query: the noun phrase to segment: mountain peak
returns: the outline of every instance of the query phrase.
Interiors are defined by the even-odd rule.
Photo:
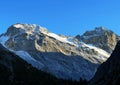
[[[29,35],[30,34],[43,33],[44,34],[45,32],[45,34],[49,32],[47,29],[41,26],[34,24],[24,24],[19,23],[15,24],[8,28],[7,33],[5,33],[9,36],[13,36],[17,34],[26,33]]]
[[[17,23],[19,24],[14,24],[13,27],[18,28],[24,29],[26,32],[47,32],[49,31],[45,28],[35,24],[23,24]]]
[[[96,36],[97,36],[107,33],[105,32],[110,33],[114,33],[112,31],[106,28],[101,26],[102,27],[97,27],[93,30],[87,31],[82,35],[85,36],[93,36],[91,35]]]
[[[96,27],[95,29],[91,31],[87,31],[81,36],[81,40],[86,43],[88,44],[92,44],[95,45],[95,46],[103,49],[110,53],[112,52],[118,40],[119,39],[117,34],[116,34],[110,30],[104,27]]]
[[[100,32],[103,31],[111,31],[106,28],[102,26],[100,27],[96,27],[95,30],[96,31]]]

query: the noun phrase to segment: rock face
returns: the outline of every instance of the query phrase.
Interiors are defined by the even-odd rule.
[[[22,59],[18,56],[12,52],[8,50],[5,48],[0,44],[0,85],[84,85],[84,82],[81,81],[82,83],[70,81],[71,80],[66,80],[58,79],[55,77],[51,75],[41,71],[35,68]]]
[[[52,74],[59,78],[68,79],[79,80],[80,78],[87,79],[87,80],[91,79],[96,71],[97,67],[102,63],[109,57],[109,53],[102,49],[98,48],[94,46],[88,45],[84,43],[73,37],[66,36],[62,36],[55,34],[40,26],[38,26],[34,24],[22,24],[18,23],[20,24],[15,24],[8,28],[7,32],[6,33],[1,35],[0,40],[0,41],[4,46],[18,55],[23,59],[33,66],[41,70]]]
[[[31,85],[31,83],[38,83],[40,84],[39,80],[41,80],[41,76],[45,75],[44,76],[43,80],[46,77],[47,80],[48,75],[47,77],[45,73],[41,72],[41,71],[34,68],[29,64],[20,58],[16,55],[5,48],[0,44],[0,84],[3,85],[29,85],[27,84]]]
[[[115,49],[111,55],[109,59],[108,57],[108,60],[102,64],[101,64],[92,80],[90,81],[90,85],[120,85],[120,41],[119,41],[116,46]]]
[[[105,50],[110,53],[112,53],[113,49],[114,51],[115,46],[118,41],[119,39],[120,41],[120,37],[110,30],[107,29],[103,27],[97,27],[99,28],[94,28],[96,29],[92,31],[88,31],[83,34],[80,39],[81,40],[86,43],[88,44],[92,44],[95,45],[95,46]]]

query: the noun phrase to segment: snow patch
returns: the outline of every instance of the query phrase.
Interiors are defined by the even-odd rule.
[[[59,36],[59,35],[52,33],[48,32],[50,33],[42,32],[43,33],[47,35],[48,36],[55,38],[55,39],[60,41],[64,43],[68,43],[72,45],[76,46],[78,45],[74,43],[76,42],[72,42],[74,41],[67,39],[69,38]]]
[[[93,49],[99,53],[101,55],[105,56],[107,60],[107,58],[111,55],[109,53],[101,49],[91,45],[84,44],[84,46],[89,47],[87,48]],[[103,59],[105,59],[104,57]]]
[[[25,27],[21,24],[17,24],[13,25],[15,28],[23,28]]]
[[[5,47],[6,47],[5,44],[6,42],[9,38],[9,36],[1,36],[0,39],[0,43]]]
[[[14,53],[24,60],[26,61],[34,67],[38,68],[39,69],[43,68],[44,66],[45,65],[40,62],[31,57],[32,56],[28,53],[24,51],[14,51]]]

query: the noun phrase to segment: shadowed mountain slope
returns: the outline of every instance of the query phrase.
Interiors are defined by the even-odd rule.
[[[101,64],[92,80],[90,81],[90,85],[120,85],[120,41],[119,41],[116,46],[115,49],[111,55],[109,59],[108,57],[108,60],[102,64]]]

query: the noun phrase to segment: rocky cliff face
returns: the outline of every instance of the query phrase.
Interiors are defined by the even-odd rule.
[[[35,68],[31,65],[29,64],[18,56],[12,52],[5,48],[0,44],[0,85],[85,85],[86,83],[85,81],[77,82],[76,82],[69,80],[65,80],[59,79],[51,75],[41,71]]]
[[[90,85],[120,85],[120,41],[119,41],[116,46],[115,49],[111,55],[109,59],[108,57],[108,60],[101,65],[100,66],[97,71],[95,75],[91,81],[90,80]]]
[[[7,32],[6,33],[1,35],[0,37],[0,41],[4,46],[18,55],[23,59],[25,60],[33,66],[44,71],[52,74],[59,78],[68,79],[79,80],[80,78],[87,79],[87,80],[91,79],[96,71],[97,67],[102,63],[109,57],[109,53],[102,49],[98,48],[94,46],[88,45],[83,42],[82,42],[75,38],[74,37],[62,36],[55,34],[40,26],[38,26],[34,24],[22,24],[18,23],[20,24],[15,24],[8,28]]]
[[[113,49],[114,51],[115,46],[118,41],[119,39],[120,41],[120,37],[110,30],[107,29],[103,27],[97,27],[99,28],[94,28],[96,29],[92,31],[88,31],[83,34],[79,39],[80,40],[88,44],[92,44],[95,45],[95,46],[105,50],[110,53],[112,53]]]

